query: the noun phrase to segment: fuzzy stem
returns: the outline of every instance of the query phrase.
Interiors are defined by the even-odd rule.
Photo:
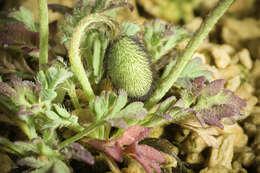
[[[115,159],[113,159],[109,156],[104,153],[101,153],[101,154],[107,163],[110,168],[110,169],[112,172],[113,173],[121,173],[120,169],[119,168],[114,160]]]
[[[39,68],[41,71],[43,63],[44,64],[47,64],[48,62],[48,36],[49,32],[48,19],[48,11],[47,0],[38,0],[39,17],[40,23],[40,47],[39,64]]]
[[[149,109],[159,102],[160,100],[168,91],[176,81],[188,62],[192,57],[193,54],[197,49],[202,42],[206,37],[210,31],[214,26],[219,19],[226,11],[229,7],[232,4],[233,0],[221,0],[215,8],[205,19],[198,30],[195,34],[191,39],[186,47],[178,59],[175,67],[171,70],[169,75],[160,83],[158,87],[148,100],[145,105],[145,107]]]
[[[80,46],[81,44],[81,39],[84,35],[86,31],[86,29],[91,29],[95,28],[91,25],[100,23],[101,24],[106,24],[116,36],[118,29],[118,28],[116,24],[109,17],[99,14],[92,14],[82,19],[74,30],[73,33],[70,43],[69,50],[69,57],[71,64],[71,68],[74,73],[82,86],[83,90],[87,97],[89,101],[92,101],[95,97],[95,95],[92,89],[89,81],[82,63],[81,58]]]
[[[105,124],[105,121],[97,121],[99,122],[95,122],[93,123],[85,129],[77,134],[68,139],[67,139],[59,144],[60,149],[66,147],[67,145],[72,143],[88,135],[94,130],[99,127]]]

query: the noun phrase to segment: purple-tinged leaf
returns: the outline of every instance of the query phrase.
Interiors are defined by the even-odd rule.
[[[202,77],[195,78],[192,83],[192,89],[191,87],[192,92],[196,99],[198,96],[199,96],[204,87],[204,82],[205,84],[206,78],[204,76],[200,76]]]
[[[8,47],[9,46],[13,46],[11,45],[17,46],[33,48],[38,47],[39,43],[39,33],[37,32],[32,32],[27,29],[24,24],[18,23],[11,23],[5,25],[5,30],[1,31],[0,32],[0,46]]]
[[[200,111],[198,115],[198,116],[197,116],[199,120],[203,127],[205,123],[212,126],[217,126],[221,128],[222,129],[225,127],[220,123],[219,118],[215,115],[213,111],[209,109],[204,109]],[[201,116],[203,117],[198,117],[199,116]]]
[[[121,118],[114,118],[116,119],[106,120],[107,124],[108,123],[113,127],[125,128],[125,130],[128,126],[125,121]]]
[[[200,110],[197,116],[199,120],[202,124],[205,123],[212,126],[217,126],[223,129],[224,127],[220,122],[219,120],[222,118],[226,117],[230,117],[235,116],[240,114],[240,113],[239,109],[235,106],[230,104],[222,104],[218,105],[214,105],[211,109],[206,109]]]
[[[63,154],[65,154],[67,158],[71,158],[71,157],[78,160],[82,161],[91,165],[95,164],[94,163],[94,158],[91,154],[91,153],[86,150],[83,146],[78,143],[73,143],[67,146],[68,151],[67,152],[63,152]]]
[[[172,117],[168,114],[159,114],[158,116],[170,122],[172,121]]]
[[[95,139],[90,139],[92,140],[87,141],[88,144],[97,149],[105,152],[109,155],[114,159],[119,162],[122,162],[123,160],[123,149],[120,145],[116,140],[112,140],[108,141]]]
[[[226,97],[227,99],[225,101],[226,104],[231,104],[236,106],[240,109],[241,109],[246,106],[246,102],[242,99],[233,93],[232,91],[228,90],[223,90],[222,95]]]
[[[19,111],[18,113],[18,117],[20,117],[24,115],[32,115],[34,113],[30,111]]]
[[[201,94],[205,97],[209,97],[217,95],[224,87],[225,81],[224,79],[217,79],[219,80],[215,80],[208,84],[203,90]]]
[[[147,173],[153,173],[152,168],[154,169],[156,173],[160,173],[162,172],[160,166],[159,167],[158,163],[164,163],[166,160],[163,154],[158,151],[155,149],[147,145],[142,145],[132,144],[126,148],[125,151],[128,154],[136,160],[143,166]]]
[[[38,159],[40,158],[30,157],[25,157],[25,158],[18,160],[17,163],[19,166],[28,166],[34,168],[39,168],[44,166],[49,163],[49,160],[45,159],[47,160]]]
[[[25,92],[24,91],[25,86],[21,78],[19,78],[15,76],[14,75],[11,79],[12,86],[17,92],[21,93]]]
[[[0,82],[0,94],[4,96],[10,97],[14,99],[18,97],[16,93],[13,88],[6,83],[4,82]]]

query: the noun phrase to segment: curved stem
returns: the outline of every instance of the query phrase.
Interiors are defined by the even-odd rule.
[[[39,64],[39,69],[41,70],[43,66],[41,65],[49,63],[48,62],[48,36],[49,32],[48,19],[48,11],[47,0],[38,0],[39,17],[40,23],[40,47]]]
[[[148,100],[145,105],[145,107],[149,109],[159,102],[160,100],[168,91],[176,81],[188,62],[192,57],[193,53],[194,53],[216,23],[229,7],[232,4],[233,0],[220,0],[220,1],[213,11],[209,14],[201,25],[197,32],[195,34],[191,39],[187,46],[182,53],[178,59],[175,67],[171,70],[169,75],[160,83],[158,87]]]
[[[117,35],[118,29],[118,27],[116,23],[108,17],[101,14],[92,14],[82,19],[73,32],[72,38],[70,42],[69,51],[69,57],[71,64],[71,68],[74,73],[82,86],[83,90],[87,97],[90,102],[94,99],[95,95],[92,89],[81,60],[81,55],[80,51],[81,39],[84,35],[86,31],[86,29],[93,29],[92,25],[99,24],[106,24],[111,30],[114,34],[115,35]]]

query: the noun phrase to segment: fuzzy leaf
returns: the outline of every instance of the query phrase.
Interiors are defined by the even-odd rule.
[[[21,150],[28,153],[29,152],[37,153],[38,151],[38,150],[35,144],[29,142],[17,141],[13,143]]]
[[[144,37],[144,41],[148,50],[151,54],[153,59],[151,60],[154,62],[161,58],[162,56],[166,54],[179,43],[188,38],[189,37],[189,33],[185,30],[181,28],[176,27],[174,28],[173,26],[163,22],[159,20],[155,20],[151,25],[147,24],[145,24]]]
[[[134,102],[130,104],[123,109],[119,112],[117,114],[115,117],[115,118],[119,118],[123,117],[133,119],[141,120],[147,115],[147,111],[143,106],[145,105],[141,102]]]
[[[40,94],[40,97],[42,102],[49,101],[51,101],[55,99],[57,95],[58,94],[54,91],[49,89],[45,89],[47,90],[43,90]]]
[[[33,32],[37,32],[37,27],[35,25],[34,16],[32,12],[26,8],[25,7],[20,7],[19,10],[20,11],[16,11],[9,14],[9,17],[13,18],[22,23],[25,24],[25,25],[29,31]]]
[[[51,161],[50,163],[38,169],[36,169],[30,172],[31,173],[43,173],[50,172],[52,168],[53,164]]]
[[[54,107],[57,112],[62,118],[66,118],[66,119],[70,117],[70,114],[66,109],[59,105],[55,104],[54,103]]]
[[[68,167],[63,161],[59,160],[58,160],[54,162],[52,170],[52,173],[61,173],[59,172],[66,173],[71,173],[70,169]]]
[[[126,34],[128,36],[132,36],[134,35],[140,31],[140,27],[136,24],[128,22],[126,22],[122,24],[122,29],[125,35]]]
[[[47,82],[48,82],[48,89],[55,89],[58,85],[62,83],[73,75],[72,72],[70,72],[63,68],[59,68],[51,67],[50,68],[49,67],[45,73]]]
[[[115,117],[115,116],[118,117],[117,114],[127,103],[127,93],[123,90],[119,90],[118,96],[114,104],[113,105],[113,109],[111,113],[110,114],[109,118],[111,119]]]
[[[41,91],[41,85],[37,83],[35,83],[28,81],[23,81],[19,78],[15,77],[11,77],[11,85],[6,82],[1,82],[0,85],[0,103],[9,110],[18,115],[31,114],[34,112],[37,112],[38,108],[36,105],[37,105],[39,100],[38,101],[39,94]]]
[[[34,168],[40,168],[48,164],[49,162],[50,161],[46,159],[44,160],[37,158],[30,156],[32,157],[26,157],[19,160],[18,160],[17,164],[21,166],[28,166]]]
[[[67,151],[62,152],[64,153],[68,156],[69,156],[68,158],[72,157],[73,158],[84,162],[92,165],[94,164],[94,158],[83,146],[78,143],[73,143],[67,146]]]
[[[114,118],[110,120],[106,120],[106,122],[110,124],[112,127],[127,128],[128,126],[124,119],[122,118]]]
[[[4,147],[6,147],[10,149],[18,154],[23,155],[27,153],[27,150],[25,150],[15,144],[8,139],[3,137],[0,137],[0,145]]]
[[[223,125],[218,121],[222,118],[226,117],[230,117],[240,115],[243,107],[246,106],[245,102],[231,91],[227,90],[224,89],[225,80],[221,79],[210,82],[208,85],[204,86],[203,84],[203,80],[198,79],[197,81],[193,82],[193,84],[194,88],[198,88],[193,90],[194,96],[195,94],[197,99],[196,104],[192,109],[196,112],[196,116],[202,125],[204,126],[205,124],[219,126],[217,127],[223,128]],[[202,88],[200,87],[203,86]]]

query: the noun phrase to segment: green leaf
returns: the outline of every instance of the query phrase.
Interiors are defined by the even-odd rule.
[[[145,105],[141,102],[134,102],[130,104],[125,108],[116,114],[115,118],[120,118],[124,117],[126,118],[135,119],[139,120],[144,118],[147,114],[147,110],[142,106]]]
[[[46,116],[50,119],[53,120],[59,120],[60,118],[55,112],[51,111],[45,111]]]
[[[55,161],[53,166],[52,173],[70,173],[71,172],[67,165],[63,162],[60,160],[56,160],[58,161]]]
[[[205,76],[206,78],[206,79],[210,80],[211,76],[212,73],[208,71],[202,70],[200,70],[200,69],[202,65],[202,60],[199,58],[195,58],[191,60],[186,66],[182,72],[180,76],[180,78],[189,78],[193,79],[200,76]]]
[[[9,16],[19,21],[20,22],[22,22],[27,28],[28,29],[33,32],[37,32],[37,28],[35,24],[34,16],[32,12],[26,8],[22,7],[21,8],[20,6],[19,11],[16,11],[9,14]]]
[[[48,82],[48,89],[55,89],[58,85],[62,83],[73,75],[72,72],[70,72],[64,68],[59,68],[51,67],[45,72],[46,78],[46,79]]]
[[[172,96],[168,98],[161,103],[160,104],[160,105],[157,111],[156,112],[157,115],[164,114],[168,111],[171,107],[172,106],[176,103],[176,97],[174,96]]]
[[[152,57],[152,61],[153,63],[160,59],[161,57],[165,55],[175,47],[176,45],[190,37],[190,35],[188,31],[182,28],[178,27],[174,27],[171,25],[159,20],[155,20],[151,25],[149,24],[145,24],[144,29],[144,41],[149,52],[151,53]]]
[[[140,31],[140,27],[136,24],[130,22],[126,22],[121,25],[123,33],[127,35],[128,36],[132,36],[136,34],[136,33]]]
[[[44,89],[48,89],[48,82],[45,75],[43,71],[40,71],[37,75],[37,79],[41,84],[43,88]]]
[[[43,90],[40,94],[40,97],[42,102],[49,101],[51,101],[55,99],[57,95],[58,94],[54,91],[49,89],[45,89],[47,90]]]
[[[172,61],[165,67],[165,68],[161,77],[161,80],[165,79],[169,74],[172,68],[174,68],[175,64],[176,64],[176,60]]]
[[[26,151],[16,145],[12,142],[6,138],[2,137],[0,137],[0,145],[3,145],[1,146],[7,147],[18,154],[22,155],[26,154]]]
[[[177,84],[181,86],[183,86],[183,83],[185,83],[187,79],[194,79],[198,77],[203,76],[208,80],[210,80],[212,75],[211,71],[201,70],[202,65],[202,60],[199,58],[194,58],[189,62],[181,73],[176,83]],[[176,62],[177,61],[171,61],[166,67],[160,79],[161,80],[165,79],[169,74],[173,67],[174,69]]]
[[[123,90],[119,90],[119,94],[113,106],[113,109],[111,113],[110,113],[108,118],[110,118],[108,119],[114,118],[114,117],[118,111],[119,112],[127,103],[127,93],[124,91]],[[112,103],[111,100],[110,103]]]
[[[15,143],[15,144],[18,148],[24,152],[28,152],[26,153],[31,152],[37,153],[38,151],[36,145],[35,145],[32,143],[26,142],[18,141],[16,142]]]
[[[65,118],[69,118],[70,117],[70,113],[68,112],[67,111],[67,110],[59,105],[55,104],[54,103],[54,107],[57,112],[61,117]]]
[[[48,163],[49,165],[49,160],[45,159],[44,160],[42,159],[37,158],[30,156],[31,157],[26,157],[19,160],[18,161],[18,165],[23,166],[28,166],[34,168],[40,168],[47,165]]]
[[[32,171],[29,173],[47,173],[51,171],[53,164],[54,163],[50,163],[38,169]]]

